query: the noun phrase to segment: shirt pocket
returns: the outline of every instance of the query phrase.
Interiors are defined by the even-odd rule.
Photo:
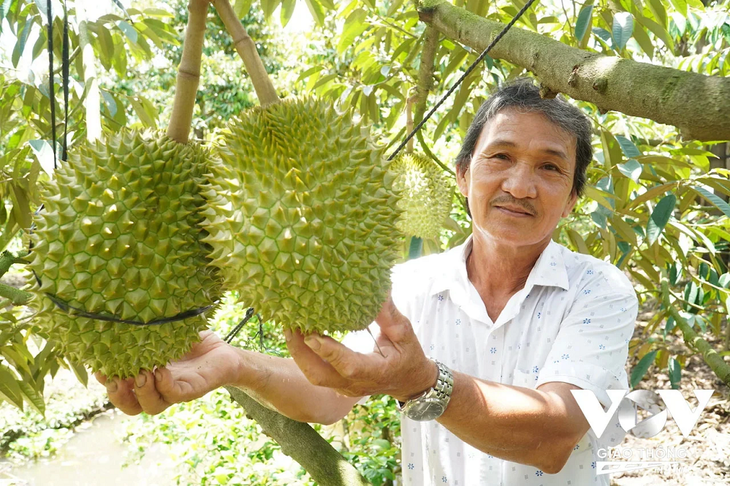
[[[535,384],[537,383],[536,374],[529,371],[523,371],[515,368],[512,385],[522,387],[533,389],[535,388]]]

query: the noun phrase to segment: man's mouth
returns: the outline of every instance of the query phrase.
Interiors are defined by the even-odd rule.
[[[519,207],[511,206],[499,205],[495,207],[501,210],[506,213],[518,216],[532,216],[532,214],[524,209]]]

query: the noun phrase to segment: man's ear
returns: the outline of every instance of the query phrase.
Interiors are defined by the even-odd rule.
[[[562,214],[563,218],[567,217],[572,211],[578,199],[577,193],[573,189],[569,198],[567,202],[564,210]]]
[[[456,174],[457,184],[462,195],[468,198],[469,178],[469,165],[463,170],[460,165],[457,165],[456,170]]]

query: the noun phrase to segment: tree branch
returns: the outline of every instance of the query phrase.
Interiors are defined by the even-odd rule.
[[[712,370],[718,378],[726,384],[730,385],[730,366],[725,362],[723,357],[704,339],[698,334],[694,330],[673,305],[670,301],[669,283],[665,275],[661,280],[662,302],[664,307],[675,320],[677,326],[681,332],[685,343],[693,349],[700,353],[704,361]]]
[[[730,78],[712,77],[590,52],[569,46],[539,34],[515,27],[489,52],[491,57],[505,60],[533,72],[550,91],[564,93],[572,98],[593,103],[601,110],[614,110],[630,115],[648,118],[661,123],[677,126],[684,137],[710,141],[730,139]],[[447,3],[419,7],[419,18],[448,37],[480,51],[504,28],[504,24],[485,19]]]
[[[369,484],[352,465],[309,425],[305,423],[294,421],[263,406],[238,388],[230,386],[226,388],[234,400],[242,406],[248,415],[262,427],[263,431],[280,445],[283,453],[291,457],[303,467],[317,483],[323,486],[364,486]]]
[[[11,304],[18,306],[27,304],[33,296],[29,293],[6,284],[0,283],[0,296],[8,299],[13,303]]]

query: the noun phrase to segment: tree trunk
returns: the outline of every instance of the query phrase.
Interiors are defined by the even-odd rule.
[[[575,99],[591,102],[601,110],[615,110],[630,115],[648,118],[661,123],[677,126],[684,137],[708,141],[730,139],[730,78],[712,77],[590,52],[566,45],[542,35],[514,27],[490,52],[491,57],[505,60],[533,72],[545,87],[554,92],[561,92]],[[419,8],[419,18],[448,37],[480,51],[504,28],[504,24],[485,19],[448,3],[441,3],[434,6],[432,2]]]

